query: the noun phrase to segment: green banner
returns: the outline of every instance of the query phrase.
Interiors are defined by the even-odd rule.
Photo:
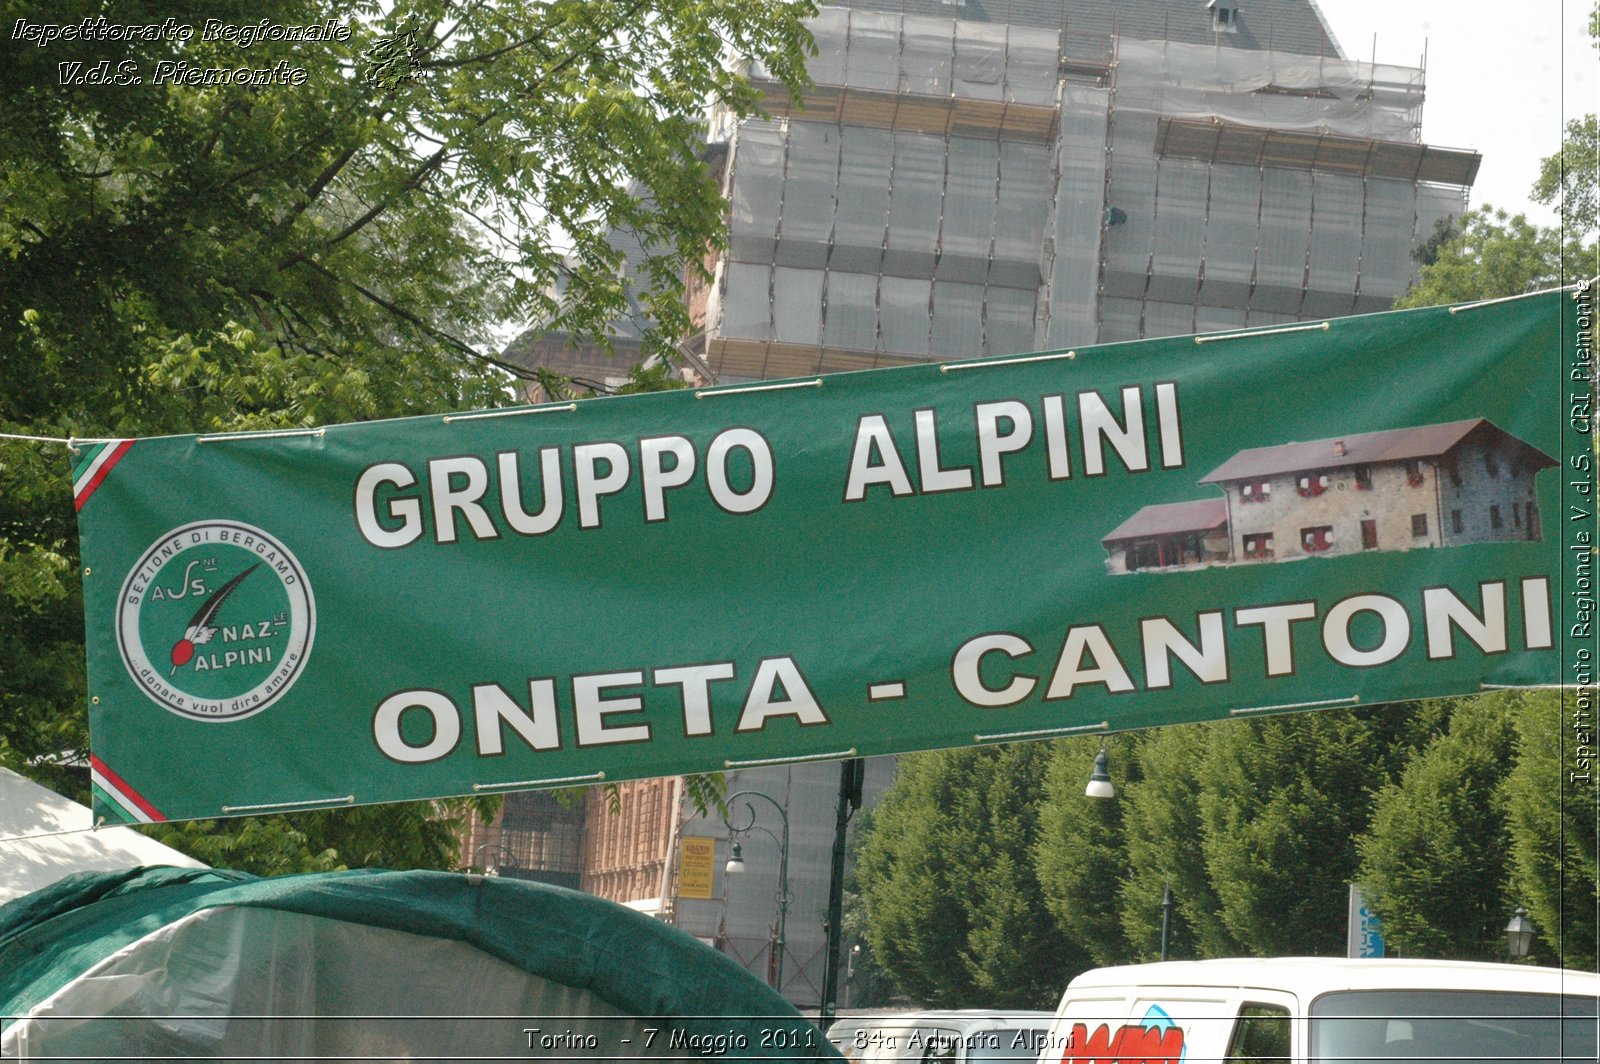
[[[1590,446],[1590,291],[1197,337],[294,432],[108,441],[80,451],[76,472],[85,578],[96,812],[112,820],[178,819],[500,791],[1057,736],[1531,685],[1592,682],[1593,463]]]

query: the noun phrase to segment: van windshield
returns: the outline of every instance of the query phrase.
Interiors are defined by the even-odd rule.
[[[1337,992],[1318,997],[1310,1009],[1310,1056],[1313,1064],[1390,1064],[1418,1060],[1476,1062],[1483,1064],[1515,1060],[1522,1064],[1549,1064],[1580,1061],[1591,1064],[1597,1060],[1597,999],[1591,996],[1478,991],[1419,990],[1415,991]]]

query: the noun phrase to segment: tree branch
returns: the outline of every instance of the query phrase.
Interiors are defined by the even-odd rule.
[[[535,43],[537,36],[515,41],[500,48],[474,56],[450,60],[431,60],[418,64],[422,69],[452,69],[483,62],[489,62],[504,55]]]
[[[378,203],[323,244],[324,249],[332,247],[358,232],[394,205],[395,196],[391,196]],[[408,192],[416,188],[427,175],[440,167],[448,155],[451,142],[446,142],[441,148],[416,168],[400,187],[399,193]],[[644,7],[646,0],[634,0],[612,27],[598,32],[590,46],[597,45],[607,36],[624,26]],[[587,54],[587,49],[576,49],[544,73],[541,83],[545,82]],[[285,269],[297,263],[310,261],[304,252],[296,252],[279,261],[278,268]],[[503,109],[497,109],[479,117],[473,127],[474,131],[503,113]],[[539,86],[535,85],[526,95],[536,94]]]
[[[278,227],[280,233],[289,227],[309,208],[360,149],[361,144],[353,144],[333,160],[314,180],[302,196],[301,200]]]
[[[521,379],[530,380],[536,379],[530,370],[483,353],[458,338],[447,333],[418,316],[358,283],[339,276],[313,259],[302,257],[299,261],[335,283],[350,287],[365,298],[398,318],[411,324],[436,340],[466,356],[501,369]]]

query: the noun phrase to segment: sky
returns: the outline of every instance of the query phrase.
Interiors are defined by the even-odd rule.
[[[1434,146],[1475,150],[1484,157],[1470,197],[1473,206],[1488,204],[1526,215],[1541,225],[1555,225],[1555,211],[1532,202],[1530,195],[1542,158],[1557,152],[1566,120],[1600,110],[1600,58],[1585,31],[1594,0],[1316,0],[1347,59],[1372,60],[1385,64],[1418,66],[1426,52],[1426,91],[1422,127],[1423,141]]]

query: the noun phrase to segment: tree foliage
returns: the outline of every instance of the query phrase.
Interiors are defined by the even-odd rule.
[[[1600,179],[1600,131],[1595,113],[1568,121],[1561,151],[1544,159],[1533,192],[1535,201],[1559,209],[1563,224],[1570,233],[1592,235],[1600,225],[1597,219],[1597,183]]]
[[[511,392],[496,353],[499,330],[544,326],[605,345],[607,321],[626,307],[610,232],[630,232],[644,249],[645,304],[660,328],[645,338],[646,352],[669,352],[686,325],[681,279],[722,236],[722,199],[698,152],[706,102],[748,114],[758,97],[727,55],[747,55],[796,88],[803,77],[807,0],[515,0],[491,4],[430,0],[334,5],[321,0],[288,0],[271,8],[272,25],[336,24],[349,32],[321,42],[161,37],[134,41],[80,34],[44,45],[12,32],[0,44],[0,433],[85,438],[306,426],[505,403]],[[83,798],[84,788],[58,757],[87,749],[76,531],[65,455],[36,444],[0,442],[0,762]],[[293,819],[267,865],[317,867],[330,847],[343,859],[424,860],[393,839],[378,847],[360,831]],[[103,6],[109,23],[256,26],[263,11],[240,0],[155,5],[135,1]],[[175,79],[173,73],[241,68],[304,72],[298,83],[204,84]],[[52,7],[51,23],[99,15],[103,4]],[[72,74],[99,70],[125,83],[72,82]],[[220,829],[239,853],[254,828]],[[418,827],[412,813],[394,813],[395,837]],[[450,859],[436,838],[425,859]],[[197,827],[172,836],[195,848]]]
[[[1536,201],[1559,209],[1564,226],[1571,232],[1592,238],[1600,226],[1600,212],[1597,208],[1597,194],[1600,184],[1600,131],[1595,113],[1568,120],[1561,149],[1558,153],[1543,160],[1533,194]],[[1594,48],[1600,51],[1600,2],[1592,9],[1587,25],[1587,33]]]
[[[864,936],[906,995],[927,1006],[990,1006],[1024,963],[1060,986],[1089,966],[1154,960],[1159,956],[1162,890],[1174,892],[1168,956],[1177,959],[1248,955],[1344,955],[1348,883],[1359,882],[1385,921],[1391,948],[1407,956],[1503,959],[1503,929],[1516,905],[1527,905],[1538,930],[1536,958],[1581,969],[1594,964],[1599,815],[1592,778],[1594,701],[1585,694],[1531,691],[1173,727],[1108,739],[1116,800],[1088,799],[1082,795],[1099,739],[920,755],[903,759],[901,773],[861,835],[858,870]],[[1030,836],[1031,868],[1017,850]],[[1011,954],[988,948],[996,941],[1011,942]]]
[[[1515,729],[1514,759],[1503,785],[1510,844],[1508,877],[1510,897],[1527,908],[1536,929],[1535,956],[1571,967],[1594,970],[1600,959],[1600,797],[1593,776],[1596,735],[1593,688],[1564,693],[1542,692],[1525,695],[1509,707]]]
[[[1494,960],[1503,958],[1502,930],[1508,918],[1504,898],[1508,829],[1501,787],[1510,761],[1513,730],[1510,695],[1450,700],[1448,728],[1435,736],[1378,795],[1369,833],[1360,839],[1361,867],[1358,878],[1372,905],[1383,915],[1385,940],[1409,957]]]
[[[867,921],[867,939],[876,957],[903,991],[930,1005],[952,1007],[980,1002],[992,1007],[1038,1007],[1053,1004],[1070,974],[1087,966],[1087,958],[1049,917],[1032,856],[1041,829],[1038,795],[1045,779],[1049,750],[1035,743],[910,755],[901,760],[897,780],[874,814],[872,830],[863,837],[858,874]]]
[[[1079,738],[1053,743],[1040,810],[1040,834],[1033,854],[1047,910],[1072,943],[1076,943],[1095,965],[1122,963],[1132,958],[1122,925],[1119,891],[1129,875],[1123,826],[1124,803],[1085,796],[1085,767],[1092,764],[1099,747],[1098,740]],[[1138,738],[1120,738],[1108,755],[1108,770],[1117,793],[1124,796],[1139,773]]]
[[[1487,206],[1464,213],[1456,224],[1458,232],[1450,239],[1425,245],[1434,258],[1422,266],[1417,281],[1395,303],[1396,308],[1419,307],[1515,295],[1557,286],[1582,275],[1580,268],[1586,254],[1580,241],[1557,230],[1534,225],[1523,214],[1511,215]]]
[[[1168,941],[1170,959],[1242,955],[1246,950],[1241,940],[1229,931],[1206,865],[1203,824],[1200,816],[1201,768],[1217,725],[1206,724],[1160,730],[1146,736],[1138,749],[1143,779],[1130,783],[1122,795],[1129,872],[1121,891],[1123,930],[1137,960],[1159,959],[1163,891],[1172,889],[1174,908]]]
[[[1413,252],[1422,267],[1417,282],[1394,304],[1398,307],[1415,307],[1504,297],[1580,281],[1600,274],[1600,218],[1597,214],[1597,190],[1600,186],[1600,131],[1593,113],[1569,120],[1557,152],[1543,159],[1531,198],[1558,211],[1561,223],[1555,228],[1537,227],[1520,214],[1511,216],[1486,205],[1457,219],[1441,219],[1427,241]],[[1600,5],[1594,5],[1585,28],[1594,46],[1600,50]]]
[[[1219,901],[1222,925],[1252,954],[1342,954],[1348,885],[1357,873],[1356,839],[1366,829],[1375,788],[1388,780],[1406,751],[1411,707],[1396,705],[1250,721],[1238,726],[1213,728],[1200,772],[1199,810],[1208,876]]]

